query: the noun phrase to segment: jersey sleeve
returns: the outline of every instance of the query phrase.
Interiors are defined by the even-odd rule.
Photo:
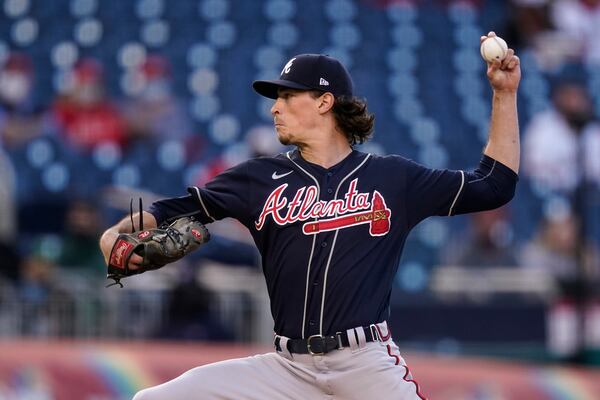
[[[483,154],[477,170],[471,171],[440,169],[430,169],[409,160],[406,191],[409,225],[414,226],[420,221],[432,215],[448,216],[493,209],[504,205],[514,196],[516,184],[518,180],[517,174],[499,162]]]
[[[248,213],[249,183],[246,171],[248,163],[242,163],[218,175],[203,187],[192,186],[187,188],[188,196],[160,200],[153,203],[149,210],[155,217],[158,224],[184,216],[193,215],[201,222],[207,224],[228,217],[235,218],[247,226]]]
[[[414,226],[425,218],[435,215],[451,215],[453,206],[460,196],[464,183],[464,171],[443,169],[431,169],[423,166],[411,160],[407,160],[408,164],[407,169],[407,175],[405,192],[408,223],[410,227]]]
[[[465,180],[464,187],[453,209],[451,215],[455,215],[473,212],[483,211],[497,208],[509,202],[514,196],[518,179],[518,175],[512,170],[498,161],[490,157],[483,155],[478,167],[473,171],[465,172]]]

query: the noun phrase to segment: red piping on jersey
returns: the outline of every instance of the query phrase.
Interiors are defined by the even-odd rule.
[[[401,365],[405,368],[406,372],[404,376],[403,377],[404,380],[408,382],[414,383],[416,388],[416,393],[419,398],[423,400],[427,400],[420,392],[420,388],[418,384],[415,380],[411,379],[407,379],[410,373],[409,368],[405,365]],[[399,365],[400,363],[400,359],[398,356],[391,353],[391,347],[392,346],[388,345],[387,346],[388,355],[396,360],[395,365]]]

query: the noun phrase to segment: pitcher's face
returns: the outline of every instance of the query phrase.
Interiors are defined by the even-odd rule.
[[[319,98],[315,98],[310,91],[304,91],[292,89],[282,88],[278,90],[278,97],[272,107],[271,112],[273,116],[275,128],[280,142],[285,145],[292,145],[304,142],[306,134],[318,124],[320,114],[318,108],[319,102]]]

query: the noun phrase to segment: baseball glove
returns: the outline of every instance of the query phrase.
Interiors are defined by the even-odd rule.
[[[205,243],[210,239],[210,235],[205,226],[191,217],[183,217],[164,227],[154,229],[142,230],[127,234],[120,234],[112,248],[109,259],[107,279],[111,279],[115,281],[106,287],[118,284],[123,288],[120,279],[152,270],[158,269],[183,257]],[[134,253],[139,255],[144,259],[138,269],[133,270],[128,267],[129,261]]]

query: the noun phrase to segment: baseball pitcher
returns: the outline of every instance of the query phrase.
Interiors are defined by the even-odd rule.
[[[505,58],[488,63],[487,74],[493,92],[489,139],[475,171],[430,169],[398,155],[378,156],[357,151],[352,147],[370,138],[375,117],[368,112],[366,101],[356,97],[350,75],[340,62],[326,55],[303,54],[292,57],[283,67],[279,79],[252,83],[258,94],[274,99],[271,111],[277,136],[283,144],[295,146],[295,150],[274,156],[249,160],[223,173],[203,187],[188,187],[186,196],[155,201],[145,212],[143,226],[131,242],[126,233],[132,231],[128,218],[107,230],[101,238],[101,247],[114,279],[156,268],[152,254],[162,253],[158,266],[184,255],[209,238],[202,225],[228,217],[235,218],[248,228],[261,254],[274,324],[274,352],[197,367],[166,383],[139,391],[134,400],[195,399],[313,400],[322,399],[425,399],[425,392],[413,378],[386,323],[392,284],[407,236],[414,226],[431,215],[447,216],[492,209],[507,203],[514,195],[519,164],[519,141],[516,102],[520,73],[519,58],[509,49]],[[160,248],[149,251],[147,236],[155,236]]]

